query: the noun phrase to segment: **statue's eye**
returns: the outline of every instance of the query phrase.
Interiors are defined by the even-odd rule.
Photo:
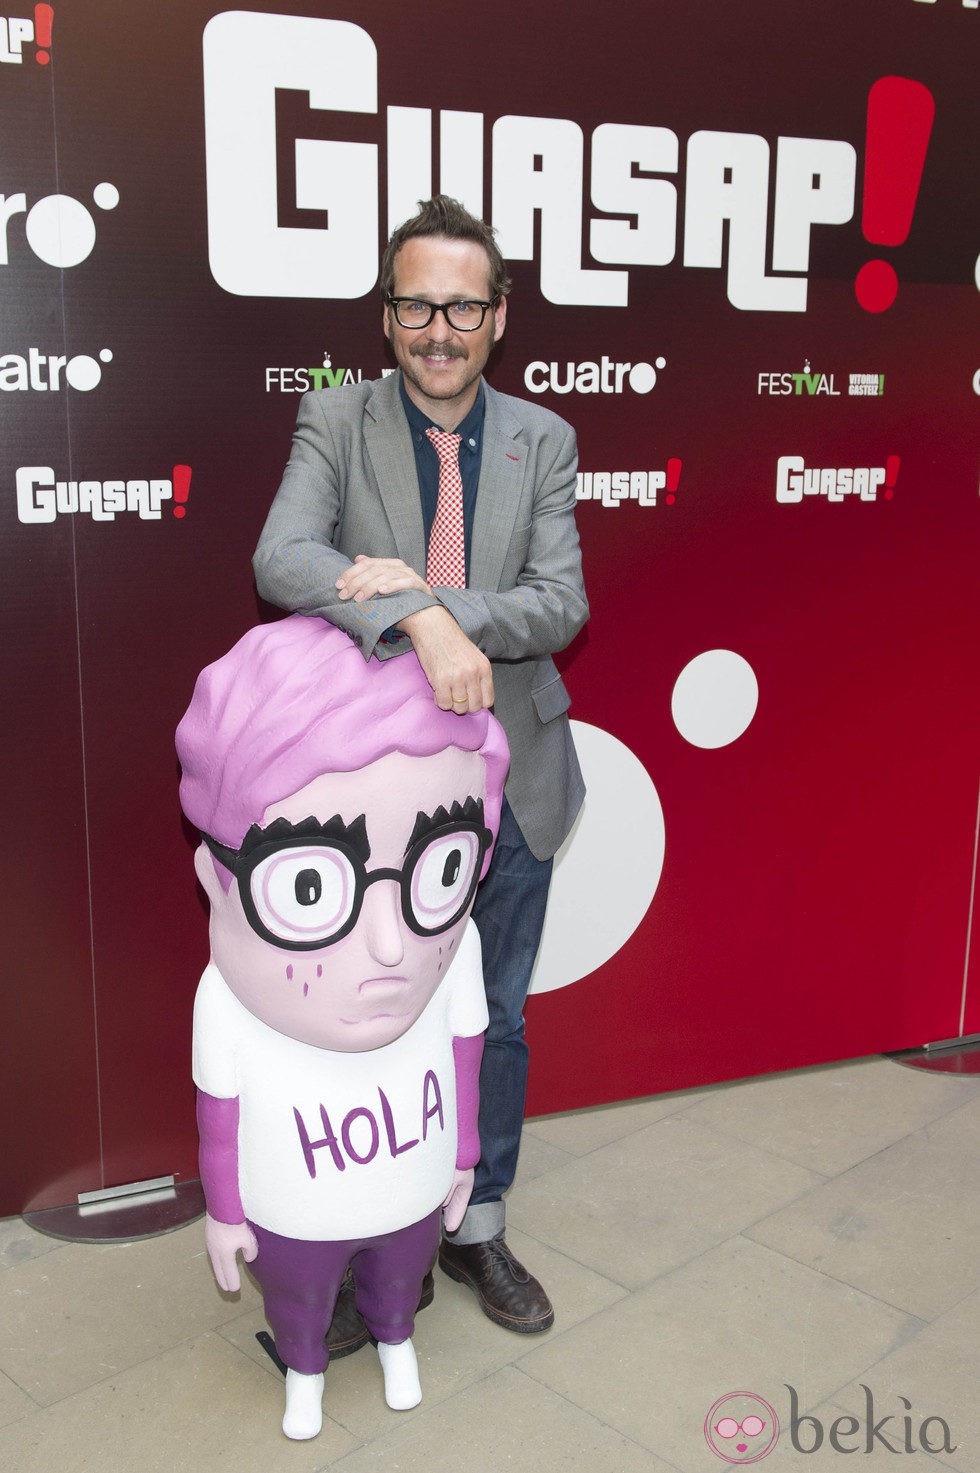
[[[271,934],[285,941],[329,940],[349,920],[355,896],[355,873],[348,855],[337,849],[313,844],[280,849],[258,864],[251,874],[251,895],[259,918]]]
[[[481,857],[481,845],[474,830],[464,829],[434,836],[422,850],[412,868],[410,891],[413,916],[423,930],[436,930],[448,924],[464,911],[474,890]]]

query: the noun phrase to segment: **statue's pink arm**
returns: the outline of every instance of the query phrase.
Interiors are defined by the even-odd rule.
[[[474,1168],[480,1157],[478,1126],[479,1096],[479,1076],[484,1044],[483,1034],[466,1037],[453,1037],[453,1048],[456,1085],[458,1142],[455,1174],[452,1187],[444,1203],[444,1219],[446,1230],[452,1231],[460,1226],[473,1188]]]
[[[242,1286],[236,1257],[239,1250],[247,1263],[255,1259],[258,1250],[254,1234],[246,1222],[238,1186],[238,1140],[239,1098],[220,1099],[198,1089],[197,1116],[200,1143],[199,1162],[207,1210],[205,1226],[205,1242],[218,1285],[223,1291],[236,1292]]]

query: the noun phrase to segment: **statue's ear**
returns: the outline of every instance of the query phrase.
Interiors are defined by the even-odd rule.
[[[195,853],[194,860],[195,871],[212,907],[218,905],[225,896],[226,888],[218,877],[215,860],[207,846],[202,841]]]

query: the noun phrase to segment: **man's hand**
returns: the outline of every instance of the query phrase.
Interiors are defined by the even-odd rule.
[[[254,1234],[247,1223],[229,1224],[216,1221],[208,1214],[205,1218],[205,1242],[215,1277],[220,1288],[228,1292],[237,1292],[241,1286],[240,1274],[237,1262],[237,1252],[241,1251],[245,1262],[252,1262],[258,1254],[258,1246]]]
[[[490,708],[494,700],[493,677],[489,660],[465,634],[450,613],[440,605],[432,605],[406,616],[396,627],[409,635],[423,670],[433,690],[435,702],[442,710],[463,714]]]
[[[372,597],[411,590],[431,594],[430,586],[408,565],[398,558],[375,558],[357,554],[352,566],[338,578],[335,585],[342,600],[352,599],[356,602],[362,602]]]

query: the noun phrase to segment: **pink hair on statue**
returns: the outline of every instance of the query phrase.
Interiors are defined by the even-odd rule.
[[[481,754],[488,770],[484,820],[496,836],[509,757],[503,729],[488,711],[459,716],[439,709],[413,650],[386,660],[364,659],[347,635],[319,618],[296,614],[249,630],[230,651],[199,674],[191,702],[177,729],[176,744],[182,770],[180,801],[185,815],[198,830],[235,849],[272,804],[294,794],[323,773],[356,771],[395,751],[411,756],[432,756],[452,746]]]

